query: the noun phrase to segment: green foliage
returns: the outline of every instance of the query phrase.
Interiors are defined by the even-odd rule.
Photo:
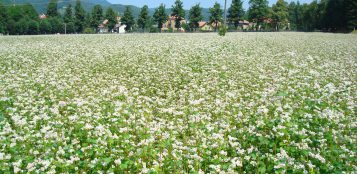
[[[132,12],[129,6],[125,9],[127,10],[125,11],[123,16],[121,20],[123,22],[121,23],[126,25],[125,30],[127,31],[131,31],[133,26],[135,23],[134,16],[133,18]]]
[[[211,16],[210,17],[209,23],[214,25],[215,31],[216,31],[219,25],[219,23],[222,23],[223,21],[223,17],[222,19],[223,13],[223,12],[221,8],[221,5],[220,4],[216,2],[213,7],[209,9],[209,11]]]
[[[93,34],[96,32],[92,29],[94,28],[85,28],[84,30],[84,34]]]
[[[32,35],[40,34],[39,33],[39,23],[37,21],[33,20],[32,20],[28,22],[28,29],[27,34]]]
[[[203,20],[202,11],[201,6],[200,8],[200,4],[197,4],[195,5],[190,9],[189,14],[189,18],[190,24],[189,22],[189,27],[195,30],[197,30],[198,27],[199,29],[199,22]]]
[[[7,33],[7,25],[8,17],[7,14],[8,16],[7,12],[8,14],[7,10],[4,5],[0,3],[0,33],[2,34]]]
[[[268,2],[267,0],[249,0],[249,5],[250,5],[248,13],[249,13],[249,20],[257,22],[260,25],[267,16],[269,11]]]
[[[287,4],[284,0],[278,0],[273,6],[272,8],[273,12],[272,17],[276,30],[278,31],[284,26],[286,27],[288,23],[288,16],[289,14]]]
[[[47,16],[50,17],[58,17],[59,15],[58,10],[57,12],[58,8],[57,10],[57,4],[58,0],[51,0],[48,5],[47,10]]]
[[[175,28],[179,29],[180,27],[181,29],[181,22],[185,17],[185,10],[183,8],[183,2],[180,0],[176,0],[174,5],[172,7],[172,11],[171,16],[174,16],[175,18]]]
[[[243,1],[239,0],[233,0],[231,6],[228,10],[228,14],[227,18],[228,22],[232,24],[237,28],[239,24],[239,21],[243,19],[244,13],[243,5]]]
[[[81,7],[81,3],[80,0],[76,0],[75,11],[75,20],[76,32],[81,33],[83,31],[84,27],[85,16],[85,12],[82,6]]]
[[[157,24],[159,29],[160,29],[164,26],[163,25],[167,20],[167,15],[165,11],[165,6],[166,5],[162,4],[155,10],[154,17],[153,15],[154,20]]]
[[[52,32],[52,28],[50,23],[48,19],[43,19],[45,20],[41,20],[39,26],[39,32],[42,34],[50,34]]]
[[[137,21],[138,27],[144,31],[145,31],[146,28],[150,27],[150,19],[148,7],[147,5],[144,5],[141,10],[140,14]]]
[[[227,32],[228,28],[227,26],[223,25],[222,24],[219,28],[219,30],[218,34],[221,36],[225,36]]]
[[[109,8],[106,10],[105,19],[109,20],[108,21],[108,29],[111,30],[114,28],[116,23],[117,23],[116,16],[116,15],[112,8]]]
[[[72,5],[70,3],[66,8],[63,19],[65,23],[67,23],[74,22],[73,13]]]
[[[101,5],[95,5],[92,10],[91,15],[91,27],[97,29],[97,28],[103,21],[104,20],[103,15],[103,9]]]
[[[51,17],[53,18],[48,18],[48,20],[51,26],[51,33],[55,33],[53,34],[59,33],[63,33],[64,29],[64,26],[61,18],[59,17]]]

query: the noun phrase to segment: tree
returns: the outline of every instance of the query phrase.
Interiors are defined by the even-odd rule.
[[[203,21],[202,10],[200,6],[200,4],[197,4],[191,8],[189,12],[189,18],[190,22],[189,25],[191,29],[192,27],[195,31],[198,27],[199,29],[199,23],[202,19]]]
[[[96,30],[98,26],[101,22],[102,24],[103,18],[103,7],[102,9],[101,5],[95,5],[92,10],[91,26],[92,28],[96,28]]]
[[[137,21],[138,27],[142,29],[144,32],[145,30],[145,29],[149,27],[150,18],[149,14],[148,7],[147,5],[144,5],[141,10],[140,14]]]
[[[288,15],[289,15],[288,11],[287,4],[284,0],[279,0],[272,6],[273,13],[272,17],[275,25],[275,30],[279,31],[281,26],[287,26],[288,20]]]
[[[37,21],[33,20],[32,20],[28,22],[28,27],[27,34],[31,35],[35,35],[39,33],[39,23]]]
[[[57,10],[57,0],[51,0],[49,4],[48,3],[47,12],[47,16],[50,17],[58,17],[59,15],[58,11]]]
[[[79,33],[83,31],[84,27],[85,16],[85,12],[82,6],[81,5],[80,0],[78,0],[76,1],[75,10],[75,20],[76,32],[80,32]]]
[[[161,30],[163,26],[163,25],[167,20],[167,15],[165,11],[165,5],[163,4],[161,4],[155,11],[153,18],[154,16],[154,20],[157,24],[159,29]]]
[[[38,20],[38,14],[34,7],[30,4],[28,3],[26,4],[21,7],[20,6],[20,10],[22,14],[22,18],[25,18],[34,20]]]
[[[106,12],[105,18],[108,20],[108,28],[110,31],[114,28],[116,23],[117,23],[116,16],[116,15],[112,8],[108,8]]]
[[[16,34],[24,35],[27,34],[28,27],[28,23],[26,19],[24,18],[23,18],[18,22],[16,23],[15,28]]]
[[[135,23],[134,18],[132,14],[132,12],[129,6],[127,6],[123,16],[121,20],[124,25],[126,25],[125,30],[127,31],[131,31],[133,26]]]
[[[181,21],[184,19],[185,15],[185,10],[183,8],[183,2],[180,0],[176,0],[174,5],[172,7],[172,12],[171,16],[175,16],[175,28],[177,28],[177,31],[180,27],[181,29]]]
[[[44,19],[40,21],[39,28],[39,32],[42,34],[50,34],[52,30],[51,24],[49,23],[48,19]]]
[[[0,2],[0,33],[2,34],[7,32],[7,24],[8,18],[7,14],[7,10]]]
[[[250,4],[249,13],[249,19],[257,23],[257,27],[263,22],[265,17],[267,16],[269,11],[268,10],[268,1],[266,0],[249,0],[249,6]]]
[[[345,0],[346,10],[346,17],[347,25],[348,29],[353,30],[357,28],[357,1],[355,0]]]
[[[64,26],[62,22],[61,18],[57,17],[51,17],[53,18],[49,18],[49,22],[51,26],[51,33],[63,33],[64,29]]]
[[[300,4],[299,1],[295,4],[295,2],[291,2],[288,7],[289,18],[288,19],[290,23],[290,28],[294,30],[302,30],[302,9]]]
[[[64,21],[64,23],[68,23],[73,22],[73,15],[72,6],[70,3],[66,8],[63,19]]]
[[[215,31],[217,31],[218,26],[223,20],[222,18],[223,12],[219,3],[216,2],[212,8],[209,8],[210,16],[209,22],[214,25]]]
[[[240,0],[233,0],[231,6],[228,10],[228,21],[229,23],[234,25],[236,29],[239,25],[239,21],[243,18],[244,14],[244,11],[242,6],[243,2]]]

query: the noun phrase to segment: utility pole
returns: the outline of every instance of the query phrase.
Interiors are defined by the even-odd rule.
[[[13,1],[13,5],[15,8],[16,4],[16,1],[14,0]]]
[[[65,36],[66,34],[66,23],[64,23],[65,29]]]

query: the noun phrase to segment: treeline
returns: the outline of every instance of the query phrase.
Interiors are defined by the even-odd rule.
[[[249,0],[249,9],[245,12],[242,6],[243,0],[232,0],[232,4],[227,11],[227,23],[230,29],[236,30],[242,24],[238,21],[247,20],[254,24],[254,27],[249,29],[271,31],[287,30],[304,31],[312,31],[317,30],[335,32],[345,32],[353,30],[357,25],[357,0],[314,0],[310,3],[300,4],[299,1],[288,3],[283,0],[279,0],[270,8],[268,4],[268,0]],[[51,0],[48,5],[46,15],[41,18],[31,4],[10,6],[0,5],[0,33],[13,35],[32,34],[75,33],[94,33],[98,31],[98,27],[105,19],[109,20],[107,26],[109,31],[113,31],[114,27],[117,23],[117,15],[113,9],[109,8],[105,10],[99,5],[94,6],[90,12],[86,12],[81,5],[80,0],[77,0],[75,6],[69,5],[65,8],[65,13],[59,14],[57,6],[57,0]],[[203,20],[201,4],[194,5],[186,15],[182,1],[176,0],[172,7],[171,14],[166,14],[166,7],[162,4],[156,9],[154,15],[150,17],[148,6],[143,6],[138,17],[133,16],[131,9],[127,7],[121,19],[121,23],[126,26],[125,30],[128,32],[159,32],[168,19],[168,16],[175,16],[175,28],[182,28],[188,31],[197,31],[199,27],[199,22]],[[208,23],[216,28],[223,23],[224,16],[221,4],[215,3],[213,7],[209,9],[210,17]],[[181,23],[185,18],[189,22]]]

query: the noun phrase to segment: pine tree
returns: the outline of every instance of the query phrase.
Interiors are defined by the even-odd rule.
[[[347,25],[348,29],[352,30],[357,29],[357,1],[355,0],[345,0],[346,10],[346,15]]]
[[[73,15],[72,6],[70,3],[66,8],[63,19],[65,23],[68,23],[73,22]]]
[[[132,14],[132,12],[129,6],[127,6],[123,16],[121,20],[122,23],[126,25],[125,30],[127,31],[131,31],[133,26],[135,23],[134,18]]]
[[[163,25],[167,20],[167,15],[165,11],[166,11],[165,9],[165,5],[163,4],[161,4],[155,11],[153,18],[154,16],[154,20],[157,24],[159,29],[161,30],[163,26]]]
[[[57,1],[59,0],[51,0],[49,4],[48,3],[47,12],[47,16],[50,17],[58,17],[59,15],[58,11],[57,10]]]
[[[78,0],[76,1],[75,10],[75,20],[76,32],[80,33],[83,32],[84,28],[85,14],[85,12],[82,6],[81,5],[81,4],[80,0]]]
[[[200,4],[197,4],[191,8],[189,12],[190,28],[195,29],[195,30],[199,27],[199,23],[202,19],[203,21],[202,10],[200,6]]]
[[[105,17],[108,21],[108,27],[109,31],[113,30],[117,22],[116,17],[117,16],[113,10],[112,8],[108,8],[106,12]]]
[[[92,10],[91,15],[92,15],[91,22],[91,27],[93,28],[97,28],[100,23],[102,23],[103,19],[103,7],[102,9],[101,5],[95,5]]]
[[[212,8],[209,8],[210,16],[211,14],[210,19],[210,23],[214,25],[215,31],[217,31],[218,26],[223,20],[222,15],[223,17],[223,12],[221,8],[221,5],[220,4],[216,2]]]
[[[232,24],[237,28],[239,24],[239,21],[242,20],[242,19],[244,15],[244,10],[242,4],[244,3],[240,0],[233,0],[231,6],[228,10],[228,22]]]
[[[7,10],[0,2],[0,34],[2,34],[7,33],[7,25],[8,17]]]
[[[137,21],[138,27],[142,29],[144,31],[146,31],[144,30],[150,26],[148,26],[150,19],[149,13],[148,9],[148,6],[146,5],[144,5],[141,10],[140,14]]]
[[[172,12],[171,16],[174,16],[175,18],[175,28],[177,28],[177,31],[180,27],[181,29],[181,21],[184,19],[185,15],[185,10],[183,8],[183,2],[180,0],[176,0],[174,5],[172,7]]]

